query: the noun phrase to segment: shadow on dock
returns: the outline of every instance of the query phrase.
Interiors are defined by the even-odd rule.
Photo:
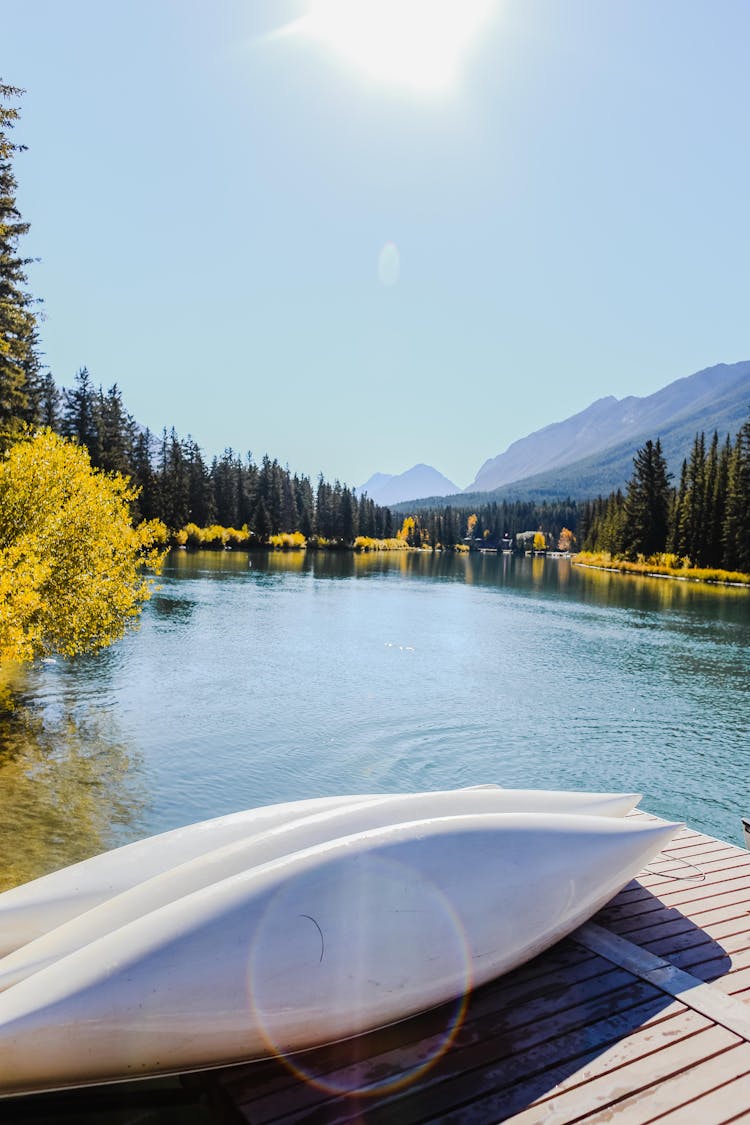
[[[591,1075],[601,1055],[626,1039],[630,1042],[624,1055],[658,1049],[657,1027],[685,1010],[685,1006],[650,982],[581,946],[572,936],[515,971],[474,991],[458,1024],[455,1006],[446,1006],[376,1033],[283,1060],[266,1061],[205,1075],[216,1107],[226,1114],[223,1120],[240,1122],[303,1121],[309,1125],[326,1122],[404,1123],[415,1121],[498,1122],[514,1116],[582,1070]],[[665,907],[659,898],[638,884],[631,884],[596,919],[604,925],[607,912],[620,924],[648,917],[646,940],[664,941],[668,931],[679,953],[691,949],[700,959],[700,980],[713,980],[730,970],[731,960],[722,947],[677,909]]]

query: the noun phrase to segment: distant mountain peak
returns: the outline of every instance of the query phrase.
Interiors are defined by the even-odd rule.
[[[459,493],[461,489],[435,468],[423,463],[419,463],[398,475],[376,472],[362,485],[355,490],[360,494],[365,493],[378,504],[384,506],[392,505],[408,500],[422,499],[432,496],[441,496]]]

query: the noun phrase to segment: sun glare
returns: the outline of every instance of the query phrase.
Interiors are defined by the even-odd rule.
[[[308,13],[297,21],[295,29],[329,46],[352,64],[379,80],[426,90],[445,89],[455,85],[464,52],[483,24],[492,6],[492,0],[312,0]]]

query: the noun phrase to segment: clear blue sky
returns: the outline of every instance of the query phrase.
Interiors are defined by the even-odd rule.
[[[32,289],[45,300],[44,351],[58,383],[69,385],[82,364],[106,387],[117,381],[132,412],[154,430],[173,425],[213,453],[227,446],[274,456],[294,469],[360,484],[375,470],[396,473],[425,460],[465,487],[483,462],[526,433],[575,412],[600,395],[645,394],[709,364],[750,358],[750,118],[747,88],[750,5],[744,0],[617,0],[498,0],[456,63],[453,82],[432,90],[382,76],[382,57],[366,66],[300,23],[310,4],[291,0],[28,0],[3,6],[0,75],[27,90],[16,138],[30,147],[17,161],[20,205],[32,228],[24,249],[42,260],[31,268]],[[366,38],[372,55],[399,49],[398,27]]]

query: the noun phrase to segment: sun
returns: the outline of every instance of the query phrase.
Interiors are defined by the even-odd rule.
[[[293,30],[330,47],[350,63],[379,81],[424,90],[442,90],[455,85],[465,51],[485,22],[493,6],[492,0],[311,0],[308,12],[293,24]]]

